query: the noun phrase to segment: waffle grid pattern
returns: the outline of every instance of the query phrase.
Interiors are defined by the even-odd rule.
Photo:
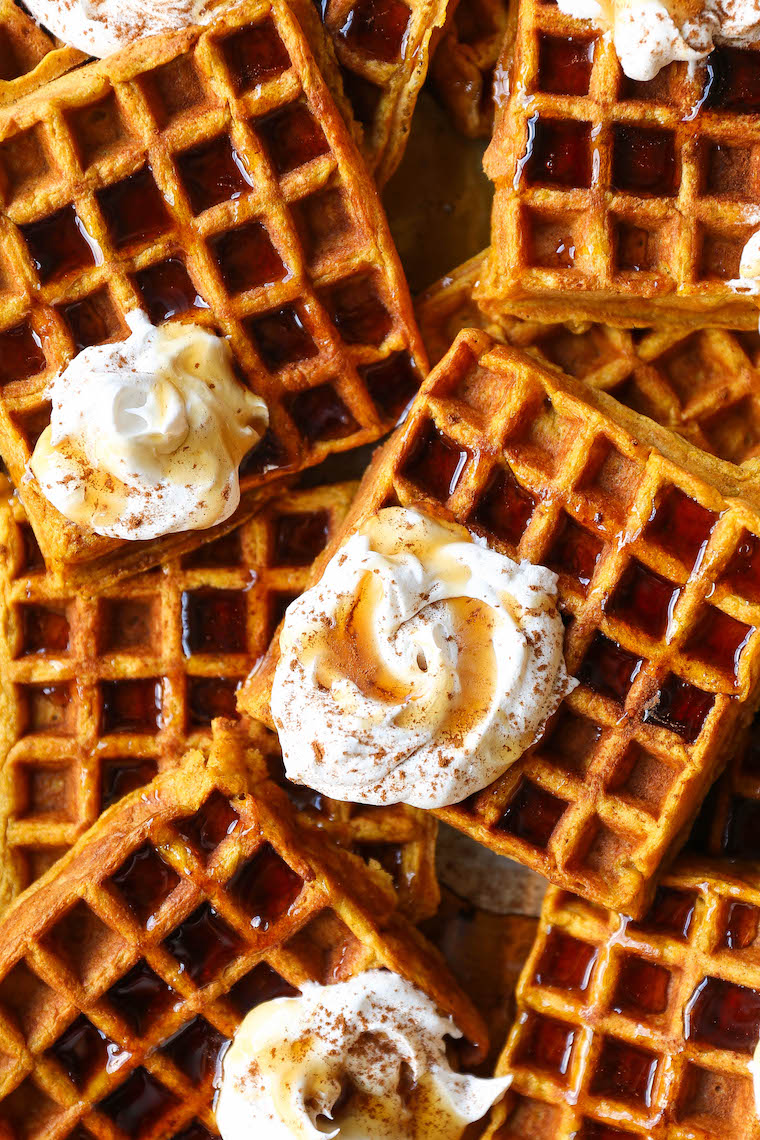
[[[248,1009],[272,997],[295,993],[305,980],[334,983],[374,964],[399,971],[436,997],[478,1040],[480,1022],[445,970],[393,910],[393,896],[351,856],[335,851],[325,857],[294,831],[290,814],[272,786],[260,786],[256,798],[240,793],[245,784],[189,752],[180,773],[158,778],[146,795],[136,794],[107,816],[65,864],[7,918],[0,964],[0,1036],[4,1058],[0,1090],[0,1127],[16,1136],[170,1137],[199,1138],[217,1134],[212,1110],[221,1053]]]
[[[283,493],[262,512],[218,542],[91,596],[75,592],[43,569],[20,504],[14,499],[1,511],[2,635],[4,758],[0,779],[0,851],[3,868],[1,899],[5,906],[41,874],[118,798],[176,763],[186,750],[208,740],[212,717],[234,717],[236,690],[264,652],[285,607],[306,585],[311,562],[339,528],[356,485],[343,484]],[[298,802],[302,821],[326,832],[339,844],[377,859],[393,875],[406,912],[420,916],[435,908],[437,897],[433,867],[435,828],[424,815],[407,808],[359,809],[286,785],[275,738],[258,726],[250,726],[276,778]]]
[[[495,69],[500,56],[508,21],[508,4],[503,0],[460,0],[448,22],[431,64],[431,78],[436,94],[447,110],[454,125],[461,133],[472,138],[490,138],[493,130],[494,114],[493,86]]]
[[[517,347],[534,350],[570,375],[608,393],[624,405],[677,432],[703,450],[736,464],[757,458],[760,447],[760,338],[756,332],[736,332],[726,329],[706,329],[689,332],[669,325],[650,330],[625,330],[597,323],[579,325],[545,324],[513,318],[490,321],[472,297],[483,267],[483,256],[477,256],[431,287],[417,302],[418,321],[432,365],[444,356],[462,327],[481,328]]]
[[[665,317],[688,327],[719,326],[754,329],[758,315],[754,299],[737,286],[741,249],[760,221],[760,195],[755,170],[760,131],[754,113],[760,106],[756,52],[720,47],[690,76],[687,64],[671,64],[649,83],[629,82],[621,71],[612,42],[587,21],[572,20],[543,0],[527,0],[519,6],[516,35],[503,46],[496,132],[486,156],[486,171],[497,186],[488,272],[482,283],[481,298],[490,310],[545,320],[596,319],[622,325],[647,325]]]
[[[757,945],[760,893],[715,866],[681,863],[660,887],[652,908],[639,925],[591,906],[576,897],[552,888],[547,895],[536,940],[517,988],[518,1014],[497,1069],[515,1074],[504,1104],[495,1109],[487,1140],[556,1140],[646,1137],[650,1140],[724,1139],[756,1140],[760,1133],[748,1064],[760,1032],[760,972]]]
[[[0,164],[6,175],[4,222],[0,236],[0,264],[5,292],[0,298],[0,348],[7,366],[0,407],[0,442],[11,477],[20,486],[27,460],[50,415],[44,396],[46,381],[86,345],[124,339],[124,313],[142,305],[155,323],[171,317],[190,319],[228,336],[243,377],[268,402],[271,429],[240,470],[244,498],[279,473],[317,462],[327,454],[372,440],[394,422],[413,392],[424,367],[407,292],[375,192],[324,85],[293,12],[286,4],[249,2],[233,6],[206,32],[196,28],[139,43],[102,63],[87,65],[0,116]],[[20,491],[47,559],[67,563],[109,554],[120,570],[134,547],[85,534],[64,522],[28,482]]]
[[[384,505],[396,502],[462,522],[507,554],[549,566],[558,572],[560,602],[566,624],[565,653],[569,672],[581,682],[547,727],[542,739],[489,788],[461,804],[436,814],[499,852],[520,860],[554,882],[625,913],[640,914],[652,894],[657,867],[682,843],[707,791],[756,706],[760,614],[744,547],[756,542],[760,519],[748,476],[742,489],[742,473],[686,446],[678,438],[516,350],[495,345],[484,333],[464,332],[424,387],[405,424],[381,455],[360,490],[339,541]],[[265,665],[241,692],[241,703],[255,715],[265,714],[276,654],[276,638]]]

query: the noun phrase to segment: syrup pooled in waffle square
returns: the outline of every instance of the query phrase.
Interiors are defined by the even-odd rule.
[[[24,95],[35,90],[85,61],[86,57],[78,50],[61,44],[50,35],[14,0],[0,0],[0,105],[13,102]],[[34,144],[32,140],[30,150],[34,151]]]
[[[497,124],[484,166],[496,188],[490,257],[479,295],[490,310],[548,321],[590,319],[626,326],[648,325],[664,319],[690,327],[719,326],[747,329],[757,327],[757,305],[739,271],[742,248],[760,225],[760,187],[755,170],[760,134],[760,73],[757,51],[720,46],[701,65],[671,64],[649,82],[632,82],[622,73],[612,41],[589,21],[573,20],[544,0],[520,0],[513,36],[505,42],[497,86]]]
[[[449,349],[458,332],[465,327],[483,328],[496,338],[538,353],[570,375],[612,395],[621,403],[680,434],[700,448],[730,462],[743,463],[760,455],[760,338],[757,333],[717,329],[687,330],[667,323],[649,330],[627,330],[596,323],[545,324],[513,317],[491,320],[478,306],[473,296],[483,269],[483,255],[476,256],[429,288],[416,304],[418,322],[432,365],[438,362]]]
[[[758,954],[760,891],[734,875],[726,862],[706,863],[681,859],[659,888],[649,912],[637,923],[555,888],[548,891],[535,943],[517,989],[518,1015],[496,1070],[513,1073],[513,1083],[485,1135],[490,1140],[624,1140],[640,1137],[655,1140],[759,1140],[760,1124],[749,1067],[760,1033],[760,968]]]
[[[431,64],[431,78],[436,94],[447,110],[455,127],[470,138],[491,138],[495,109],[493,94],[494,73],[507,29],[509,4],[503,0],[460,0],[450,17]]]
[[[0,510],[1,652],[3,707],[2,774],[0,778],[0,911],[62,855],[108,806],[178,761],[187,749],[207,740],[214,716],[235,717],[235,691],[265,651],[285,607],[306,585],[311,563],[342,523],[356,485],[342,484],[283,493],[245,524],[192,554],[87,596],[46,572],[21,506],[15,499]],[[302,822],[329,833],[339,844],[380,862],[394,878],[405,912],[420,917],[434,911],[438,897],[434,871],[435,824],[424,814],[402,806],[376,810],[335,802],[287,785],[296,800]],[[284,784],[276,737],[250,725],[275,777]]]
[[[641,914],[650,899],[659,867],[679,846],[738,735],[758,705],[760,599],[743,574],[745,547],[760,535],[760,494],[749,472],[702,453],[672,433],[517,349],[496,344],[484,332],[463,332],[425,384],[406,421],[376,459],[360,489],[338,541],[315,565],[315,575],[346,538],[385,505],[398,504],[465,525],[496,549],[557,571],[560,607],[566,624],[565,655],[568,672],[581,682],[548,723],[541,738],[494,783],[462,803],[437,810],[437,815],[491,848],[528,865],[553,882],[628,914]],[[265,720],[278,647],[277,634],[264,663],[240,691],[240,705]]]
[[[244,2],[225,9],[214,25],[149,39],[70,74],[0,116],[0,167],[18,172],[6,181],[3,231],[0,237],[0,353],[3,361],[0,448],[49,564],[67,565],[67,573],[92,581],[154,563],[163,550],[198,545],[209,531],[145,545],[105,539],[65,522],[23,475],[36,441],[50,419],[45,385],[82,347],[125,338],[125,314],[141,306],[156,325],[170,318],[193,321],[228,337],[242,377],[268,404],[271,429],[241,465],[242,512],[250,509],[264,482],[375,438],[393,424],[417,387],[424,362],[406,288],[377,195],[314,61],[296,17],[300,4]]]
[[[220,1055],[246,1013],[264,1000],[297,993],[304,981],[339,982],[369,967],[386,967],[408,978],[452,1016],[470,1042],[485,1045],[484,1025],[437,955],[398,912],[386,879],[353,856],[298,830],[284,793],[267,783],[249,792],[239,746],[229,731],[216,734],[210,756],[191,750],[178,770],[163,773],[143,792],[136,792],[109,811],[39,885],[0,923],[0,1036],[6,1062],[0,1087],[0,1129],[7,1136],[90,1136],[196,1140],[217,1134],[213,1111]]]

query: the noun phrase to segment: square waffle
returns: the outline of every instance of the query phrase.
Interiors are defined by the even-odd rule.
[[[245,0],[224,10],[215,24],[144,40],[100,63],[88,64],[0,114],[0,165],[6,173],[4,223],[0,237],[0,350],[5,364],[0,406],[0,450],[49,564],[86,583],[142,568],[178,546],[195,546],[212,533],[203,531],[144,545],[100,538],[63,520],[23,474],[36,440],[50,419],[45,385],[82,347],[125,338],[124,313],[142,306],[154,322],[186,318],[227,335],[244,379],[266,400],[271,430],[241,465],[242,517],[251,511],[264,482],[375,438],[395,422],[419,382],[425,363],[407,291],[377,195],[312,57],[297,17],[302,2]],[[314,13],[304,8],[303,25],[310,28]]]
[[[416,307],[419,326],[432,364],[437,363],[449,349],[458,332],[465,327],[484,328],[496,338],[535,352],[576,378],[613,395],[618,401],[680,434],[700,448],[730,462],[742,463],[760,456],[760,338],[757,333],[717,329],[688,330],[667,323],[650,330],[628,330],[595,323],[545,324],[509,316],[493,321],[478,307],[473,295],[483,269],[483,255],[475,257],[432,286],[419,299]]]
[[[720,47],[690,72],[688,64],[672,64],[647,84],[628,80],[620,68],[612,41],[590,22],[571,19],[543,0],[520,0],[513,35],[506,40],[501,60],[496,130],[485,160],[486,171],[496,186],[491,251],[480,295],[489,310],[544,320],[591,319],[626,326],[646,326],[662,319],[689,327],[722,326],[746,330],[757,326],[757,304],[746,288],[737,288],[741,250],[760,224],[760,188],[755,171],[760,134],[760,73],[757,51]]]
[[[248,1010],[269,998],[295,994],[304,981],[339,982],[371,966],[388,968],[408,978],[453,1017],[469,1041],[482,1048],[486,1037],[483,1023],[431,947],[398,912],[384,876],[371,872],[359,859],[297,829],[284,792],[263,782],[250,794],[237,740],[225,730],[216,737],[209,757],[191,750],[180,769],[158,776],[145,793],[136,792],[110,810],[60,863],[7,914],[0,928],[0,1033],[5,1061],[0,1088],[0,1128],[4,1135],[129,1137],[194,1140],[217,1135],[212,1108],[220,1054]]]
[[[760,1126],[748,1067],[760,1033],[760,970],[757,945],[760,891],[735,876],[725,863],[679,862],[662,884],[648,913],[638,924],[555,888],[548,891],[536,940],[517,989],[518,1014],[497,1070],[513,1072],[513,1084],[485,1135],[491,1140],[629,1140],[640,1136],[652,1140],[759,1140]]]
[[[127,792],[150,781],[157,772],[176,765],[187,748],[206,742],[214,716],[235,716],[235,691],[264,652],[286,606],[306,583],[311,562],[340,527],[356,485],[342,484],[283,493],[244,525],[190,555],[87,596],[45,571],[30,527],[16,498],[0,509],[0,645],[3,741],[0,781],[0,911],[68,849],[105,809]],[[438,897],[434,871],[435,823],[423,813],[401,806],[379,810],[333,802],[287,785],[296,800],[302,822],[326,832],[341,845],[380,862],[393,876],[405,911],[417,918],[434,911]],[[254,734],[275,779],[285,784],[276,738],[261,728]]]
[[[86,58],[81,52],[58,42],[50,35],[14,0],[0,0],[0,105],[12,102],[82,63]]]
[[[484,332],[466,331],[426,381],[405,422],[377,458],[362,485],[337,543],[314,565],[317,578],[327,557],[369,516],[395,502],[462,523],[508,555],[548,566],[559,574],[559,602],[566,623],[565,656],[569,673],[581,681],[550,721],[541,739],[485,791],[435,814],[493,849],[527,864],[553,882],[625,913],[639,915],[651,899],[658,870],[682,843],[703,799],[760,699],[760,607],[740,572],[743,547],[760,533],[760,494],[749,472],[701,453],[671,432],[515,348],[497,345]],[[278,643],[276,634],[264,664],[241,689],[238,703],[251,714],[266,719]]]
[[[432,83],[438,97],[447,110],[455,127],[468,137],[491,139],[495,110],[493,95],[494,72],[501,53],[502,45],[507,29],[509,6],[507,0],[460,0],[449,19],[444,33],[435,51],[430,70]]]

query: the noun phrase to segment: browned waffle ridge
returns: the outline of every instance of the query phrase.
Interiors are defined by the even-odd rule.
[[[757,705],[760,610],[743,576],[743,545],[760,533],[760,495],[749,471],[715,459],[601,393],[480,332],[465,331],[429,377],[404,424],[378,456],[361,487],[338,543],[381,507],[395,502],[463,523],[505,553],[549,566],[558,572],[560,601],[567,627],[565,649],[568,668],[582,683],[565,701],[539,741],[494,784],[462,804],[440,810],[437,814],[493,849],[522,861],[556,883],[625,913],[640,914],[651,898],[659,868],[683,842],[700,804]],[[276,634],[264,665],[241,689],[240,704],[254,715],[266,716],[278,641]],[[335,546],[314,565],[316,575]]]
[[[754,151],[760,136],[760,84],[757,51],[720,47],[690,73],[688,64],[671,64],[649,83],[630,82],[621,71],[612,42],[588,21],[573,20],[542,0],[521,0],[499,64],[506,74],[496,100],[502,104],[484,166],[496,188],[488,272],[481,282],[481,300],[494,315],[504,311],[545,321],[589,319],[625,326],[648,326],[660,319],[690,327],[756,328],[756,300],[735,290],[742,247],[760,223],[760,190],[754,172]]]
[[[10,103],[35,90],[85,61],[86,57],[81,52],[58,42],[43,29],[37,23],[15,0],[0,0],[0,33],[2,37],[0,48],[0,105]]]
[[[344,980],[369,967],[386,967],[407,977],[453,1017],[468,1039],[484,1045],[487,1037],[481,1020],[433,949],[395,909],[395,896],[383,874],[371,872],[359,859],[298,829],[284,793],[266,782],[249,791],[240,743],[221,723],[209,755],[191,750],[180,769],[163,775],[110,810],[60,863],[10,911],[0,927],[0,1029],[7,1061],[0,1087],[0,1129],[13,1136],[89,1135],[118,1140],[126,1135],[143,1140],[216,1136],[213,1108],[219,1054],[248,1010],[266,999],[294,993],[306,979],[327,984]]]
[[[124,313],[141,305],[156,323],[171,317],[197,322],[228,336],[243,376],[269,404],[271,430],[242,466],[243,518],[265,482],[377,437],[396,420],[426,367],[407,290],[375,190],[323,81],[297,19],[302,3],[244,1],[223,10],[215,24],[140,41],[117,55],[75,71],[0,114],[0,165],[11,157],[21,165],[7,188],[1,238],[0,349],[6,366],[0,412],[0,448],[48,561],[87,581],[142,568],[167,549],[198,544],[210,531],[149,544],[115,542],[66,523],[24,476],[25,465],[50,413],[43,394],[48,380],[83,346],[125,337]],[[303,25],[310,29],[315,15],[303,1]]]
[[[187,556],[87,596],[45,572],[34,546],[33,535],[17,499],[0,507],[0,583],[0,642],[3,740],[0,779],[0,911],[41,874],[116,800],[177,763],[188,748],[206,743],[214,716],[235,716],[235,691],[265,650],[285,607],[307,582],[311,562],[337,532],[357,485],[339,484],[281,493],[260,513],[225,537]],[[417,919],[434,912],[439,898],[434,869],[435,825],[428,815],[405,807],[370,809],[333,801],[285,783],[276,738],[260,727],[253,733],[275,777],[296,801],[301,822],[324,831],[345,848],[379,861],[392,875],[405,913]]]
[[[727,864],[680,860],[658,890],[652,908],[637,924],[555,888],[548,891],[535,943],[517,989],[518,1014],[497,1070],[514,1074],[505,1102],[495,1109],[487,1140],[626,1140],[640,1136],[652,1140],[759,1140],[760,1127],[748,1065],[760,1034],[760,972],[757,945],[760,893],[756,876],[751,883],[736,876]]]
[[[493,86],[495,69],[501,54],[502,45],[507,29],[509,6],[507,0],[460,0],[450,17],[433,57],[430,70],[432,83],[438,97],[446,108],[456,128],[470,138],[490,138],[493,130],[494,114]]]
[[[432,365],[438,362],[449,349],[457,333],[464,327],[483,328],[497,338],[536,353],[576,378],[613,395],[618,401],[680,434],[704,450],[736,464],[757,458],[760,451],[760,338],[756,332],[739,332],[726,329],[690,330],[664,323],[647,330],[628,330],[593,322],[548,324],[507,316],[496,322],[479,308],[473,296],[484,268],[484,255],[478,255],[427,289],[416,304],[418,322]]]

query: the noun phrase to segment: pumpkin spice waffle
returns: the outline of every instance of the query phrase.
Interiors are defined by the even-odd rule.
[[[760,1035],[760,973],[757,944],[760,892],[736,876],[726,864],[680,860],[662,884],[649,911],[638,924],[554,888],[548,892],[534,945],[517,989],[518,1014],[497,1070],[513,1072],[513,1084],[485,1135],[492,1140],[556,1140],[646,1137],[650,1140],[725,1140],[759,1140],[760,1126],[748,1065]]]
[[[67,524],[24,476],[27,461],[50,416],[45,385],[81,348],[126,337],[125,314],[141,306],[155,324],[171,318],[190,320],[227,336],[243,377],[268,404],[271,429],[241,465],[242,519],[266,482],[377,437],[394,422],[416,388],[425,365],[406,287],[374,188],[316,66],[298,19],[302,3],[244,1],[223,10],[215,24],[143,40],[106,60],[72,72],[0,114],[0,163],[6,174],[4,222],[0,236],[0,346],[4,363],[0,424],[0,449],[49,564],[85,582],[140,569],[171,550],[195,546],[213,533],[199,532],[147,544],[116,542]],[[310,28],[314,14],[303,0],[303,26]]]
[[[158,776],[145,792],[136,792],[110,810],[63,860],[3,919],[0,943],[0,1032],[7,1061],[0,1090],[0,1130],[13,1136],[71,1135],[198,1138],[217,1135],[212,1107],[220,1053],[248,1010],[271,997],[293,994],[307,980],[338,983],[371,966],[387,967],[409,979],[452,1016],[468,1040],[482,1047],[487,1036],[482,1022],[437,955],[398,912],[386,877],[365,867],[359,859],[298,830],[284,793],[264,782],[250,794],[238,740],[227,731],[219,731],[209,755],[191,750],[180,769]]]
[[[457,333],[464,327],[483,328],[496,338],[539,354],[571,375],[607,392],[625,405],[680,434],[700,448],[730,462],[742,463],[760,456],[760,338],[757,333],[717,329],[690,331],[669,324],[646,330],[628,330],[595,323],[546,324],[507,316],[497,322],[483,313],[472,296],[483,268],[483,254],[470,260],[427,290],[416,303],[418,322],[432,364],[436,364],[449,349]]]
[[[265,650],[285,606],[306,584],[310,563],[340,527],[356,485],[343,484],[282,493],[262,512],[226,536],[192,554],[88,596],[46,573],[19,502],[15,499],[0,508],[1,579],[0,626],[3,756],[0,772],[0,911],[37,878],[117,799],[177,763],[187,748],[205,742],[214,716],[235,716],[235,690]],[[416,918],[433,912],[438,898],[434,867],[435,826],[428,816],[402,806],[374,810],[328,800],[286,785],[297,802],[301,822],[327,832],[339,844],[380,862],[394,877],[404,911]],[[249,726],[275,778],[284,784],[276,738],[261,728]]]
[[[664,320],[691,328],[710,326],[747,329],[757,327],[757,304],[739,274],[740,255],[747,240],[760,226],[760,191],[754,171],[754,155],[760,136],[756,112],[760,105],[760,83],[756,51],[720,47],[701,65],[672,64],[647,83],[629,81],[620,69],[613,42],[590,22],[565,17],[557,6],[537,0],[521,0],[502,54],[496,129],[485,160],[486,171],[496,186],[491,251],[479,295],[487,309],[546,321],[590,319],[625,326],[645,326]]]
[[[559,576],[559,602],[566,623],[565,656],[569,673],[581,682],[549,722],[541,739],[485,791],[435,814],[491,848],[528,865],[550,880],[627,914],[641,914],[651,897],[657,870],[683,842],[698,808],[759,701],[756,535],[760,533],[760,495],[749,472],[706,455],[667,430],[512,347],[496,345],[484,332],[463,332],[425,384],[408,417],[370,469],[337,542],[315,563],[315,580],[338,545],[383,506],[396,503],[465,524],[495,548],[555,570]],[[239,703],[249,714],[266,719],[278,645],[276,634],[264,663],[240,691]]]
[[[14,101],[82,63],[86,58],[80,51],[62,44],[40,27],[36,21],[14,0],[0,0],[0,105]],[[29,140],[33,151],[33,140]]]
[[[493,86],[495,69],[498,62],[507,28],[509,4],[504,0],[460,0],[451,16],[433,57],[430,70],[432,83],[438,97],[446,108],[455,127],[470,138],[490,138],[493,130],[494,114]]]

